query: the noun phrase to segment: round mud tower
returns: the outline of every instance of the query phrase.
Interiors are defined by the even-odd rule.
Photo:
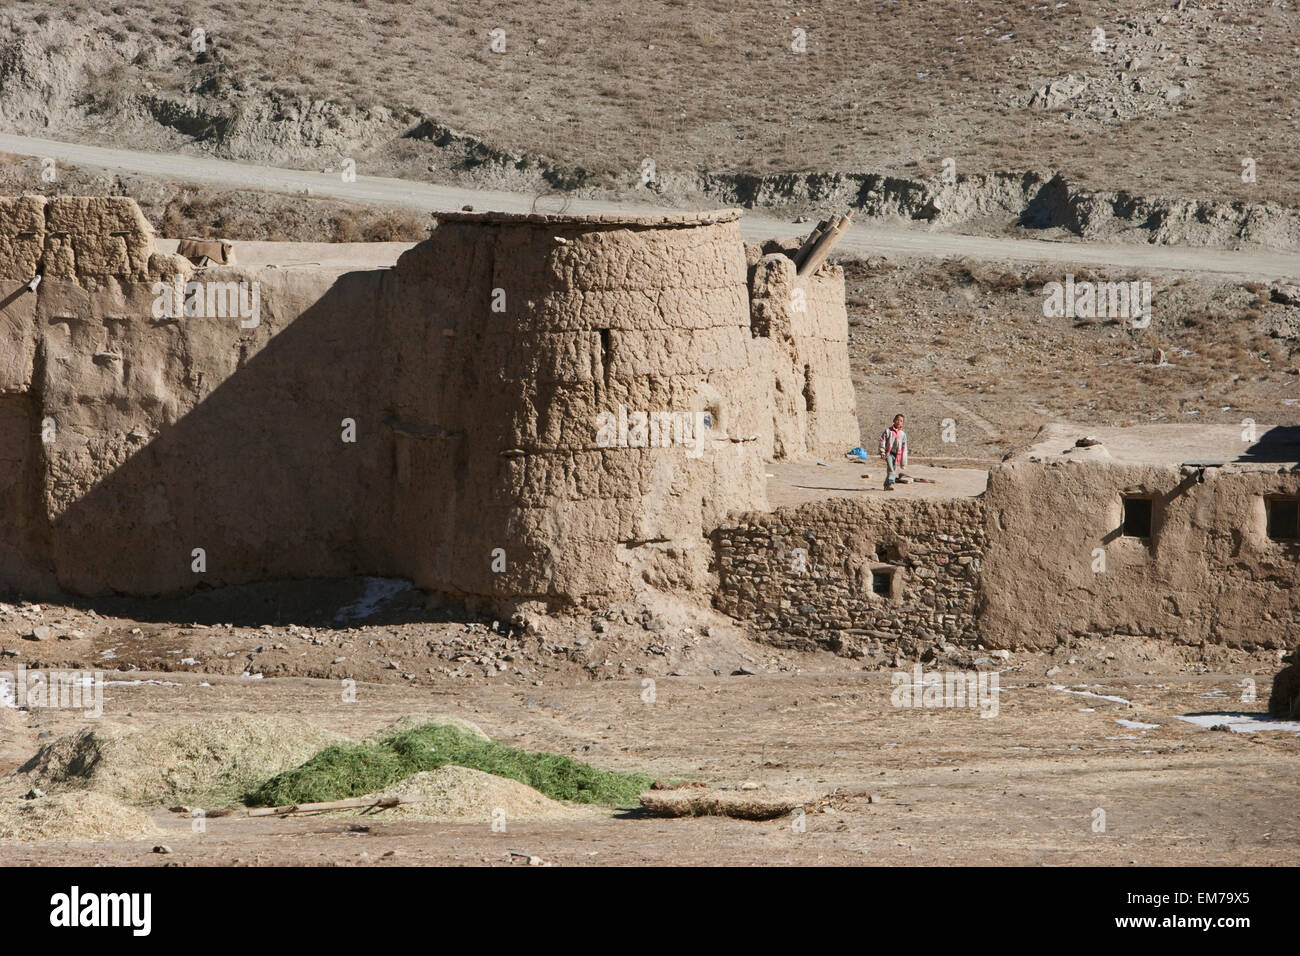
[[[498,601],[539,600],[559,606],[629,595],[644,587],[671,590],[709,585],[707,534],[731,511],[764,506],[763,467],[755,440],[768,401],[752,368],[745,254],[734,211],[710,214],[637,218],[458,214],[443,217],[431,238],[404,254],[398,263],[393,316],[394,369],[395,537],[400,543],[398,562],[423,588]]]

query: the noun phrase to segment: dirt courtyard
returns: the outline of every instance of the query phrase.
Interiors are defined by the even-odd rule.
[[[249,818],[242,813],[206,820],[206,832],[193,834],[190,819],[162,808],[152,813],[172,853],[154,853],[159,838],[117,843],[53,843],[0,846],[0,865],[526,865],[529,855],[554,865],[815,864],[936,865],[1294,865],[1300,855],[1300,827],[1294,815],[1300,784],[1292,771],[1300,743],[1300,729],[1226,733],[1178,717],[1196,714],[1263,713],[1277,654],[1126,642],[979,662],[981,671],[999,670],[998,712],[982,719],[978,709],[894,707],[892,673],[944,669],[943,662],[875,669],[825,655],[783,652],[783,667],[754,666],[747,674],[685,664],[655,678],[654,702],[643,701],[644,679],[518,681],[508,676],[422,686],[374,681],[358,684],[355,703],[343,703],[339,680],[141,671],[108,673],[102,720],[145,726],[164,718],[270,713],[295,716],[357,738],[406,713],[452,714],[467,718],[507,745],[568,755],[600,767],[735,786],[743,782],[825,793],[797,826],[792,816],[761,823],[721,818],[655,819],[639,811],[603,811],[573,822],[514,822],[495,832],[489,820],[455,825],[372,818],[361,832],[353,819],[321,816]],[[11,771],[50,737],[75,731],[85,722],[77,711],[0,711],[0,772]],[[1240,702],[1246,680],[1255,681],[1257,702]],[[771,656],[773,649],[751,644],[753,654]],[[744,641],[720,654],[744,653]]]

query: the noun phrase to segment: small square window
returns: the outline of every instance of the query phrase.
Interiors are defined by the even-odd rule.
[[[1292,498],[1273,498],[1265,500],[1267,515],[1267,533],[1269,538],[1275,540],[1295,540],[1300,537],[1300,499]]]
[[[1123,501],[1123,535],[1127,537],[1149,538],[1151,534],[1152,522],[1152,499],[1144,497],[1134,497],[1124,496]]]
[[[873,570],[871,583],[873,593],[883,597],[890,597],[892,594],[892,583],[893,571],[888,569]]]

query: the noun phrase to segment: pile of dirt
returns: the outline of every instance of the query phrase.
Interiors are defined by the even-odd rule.
[[[748,820],[769,820],[789,814],[794,810],[817,802],[819,796],[810,792],[776,792],[765,788],[732,790],[685,786],[673,789],[651,790],[640,795],[640,804],[652,815],[661,817],[724,816]]]
[[[142,839],[153,836],[161,832],[146,814],[103,793],[80,791],[44,796],[33,799],[16,799],[0,802],[0,843],[107,841]]]
[[[573,806],[554,800],[518,781],[473,769],[449,764],[434,770],[417,773],[383,790],[382,797],[424,797],[424,802],[400,805],[380,812],[382,817],[447,821],[502,821],[508,826],[512,821],[531,820],[568,820],[591,817],[602,812],[588,806]]]
[[[343,737],[296,718],[236,716],[210,720],[178,720],[143,729],[105,723],[56,740],[46,746],[16,772],[46,791],[90,790],[132,803],[155,804],[162,802],[198,804],[209,806],[233,803],[272,776],[297,765]]]

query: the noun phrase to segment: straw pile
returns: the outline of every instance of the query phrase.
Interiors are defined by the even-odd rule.
[[[0,802],[0,843],[107,841],[145,839],[162,833],[146,814],[105,794],[88,791],[81,791],[44,796],[34,799],[11,799]]]
[[[46,745],[17,772],[45,791],[91,790],[130,803],[179,803],[209,806],[233,803],[272,776],[297,765],[324,748],[345,738],[296,718],[239,716],[213,719],[168,721],[150,728],[137,729],[104,722]]]
[[[503,819],[508,827],[514,821],[570,820],[602,815],[600,811],[587,806],[571,806],[552,799],[520,782],[469,768],[447,765],[431,771],[420,772],[384,789],[381,795],[403,797],[423,796],[422,803],[402,804],[379,812],[378,817],[451,822],[492,822],[495,814]]]

